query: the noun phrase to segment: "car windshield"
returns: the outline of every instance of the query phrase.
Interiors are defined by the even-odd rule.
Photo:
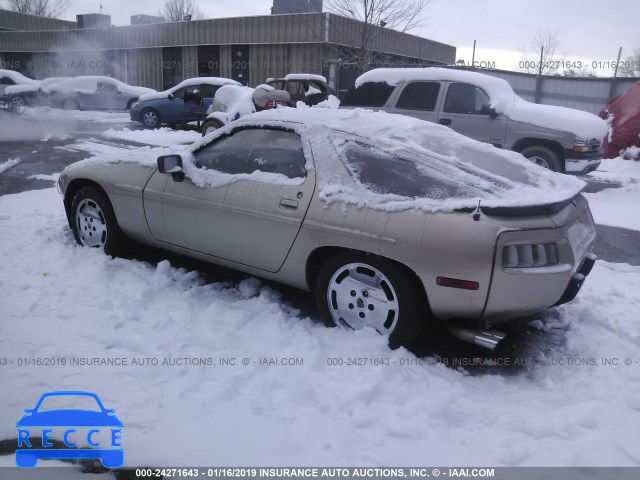
[[[58,395],[45,397],[38,408],[38,412],[57,410],[83,410],[100,412],[101,408],[94,397],[85,395]]]

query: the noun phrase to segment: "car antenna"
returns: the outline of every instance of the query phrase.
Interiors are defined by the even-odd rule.
[[[473,220],[475,221],[479,221],[481,216],[481,200],[478,200],[478,204],[472,215]]]

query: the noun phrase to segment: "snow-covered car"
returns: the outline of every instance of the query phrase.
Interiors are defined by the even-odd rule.
[[[218,89],[225,85],[231,85],[242,86],[239,82],[227,78],[211,77],[199,77],[185,80],[169,90],[141,96],[138,102],[133,105],[130,111],[130,117],[131,121],[142,123],[146,128],[159,128],[163,123],[172,126],[192,122],[200,119],[207,111]],[[196,97],[199,101],[193,101]]]
[[[268,78],[265,83],[273,87],[277,90],[284,90],[288,92],[294,104],[301,101],[310,106],[312,106],[327,100],[334,94],[333,90],[329,85],[325,77],[319,75],[304,73],[289,74],[282,78]]]
[[[506,149],[519,152],[534,163],[557,172],[576,173],[587,173],[598,168],[602,158],[601,142],[607,128],[602,119],[590,113],[568,108],[530,103],[518,97],[506,80],[475,72],[445,68],[373,69],[360,76],[341,102],[342,107],[364,107],[407,115],[448,126],[457,132],[474,139]]]
[[[274,108],[279,105],[284,106],[290,105],[291,101],[290,95],[285,91],[276,89],[267,85],[259,85],[255,89],[245,86],[227,85],[220,88],[216,93],[213,102],[207,111],[207,118],[203,123],[201,129],[203,136],[207,135],[219,128],[246,115],[259,111]]]
[[[104,76],[79,76],[66,79],[52,84],[47,87],[50,94],[50,105],[68,110],[129,110],[140,96],[157,92],[149,88],[129,85],[113,78]]]
[[[532,318],[546,308],[573,300],[596,260],[590,252],[595,238],[594,223],[586,200],[581,194],[585,182],[537,167],[517,153],[507,151],[467,138],[439,125],[404,116],[366,110],[311,109],[278,108],[242,117],[181,151],[154,159],[142,150],[136,155],[91,158],[71,165],[62,172],[58,183],[71,229],[79,245],[100,248],[112,256],[122,251],[127,238],[314,292],[327,325],[356,329],[371,327],[388,336],[390,347],[408,344],[428,322],[442,321],[459,337],[491,348],[505,335],[486,329],[514,318]]]
[[[9,87],[15,85],[24,85],[37,84],[38,82],[32,79],[25,76],[20,73],[13,70],[4,69],[0,69],[0,95],[6,95],[5,89]]]
[[[19,107],[49,105],[49,92],[48,87],[52,85],[70,79],[67,77],[50,77],[34,83],[17,85],[10,86],[6,88],[5,93],[9,98],[12,103]]]

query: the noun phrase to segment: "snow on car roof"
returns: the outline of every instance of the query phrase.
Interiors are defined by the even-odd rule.
[[[328,83],[325,77],[320,75],[303,73],[292,73],[287,75],[283,78],[286,80],[314,80],[323,82]]]
[[[606,123],[598,117],[590,113],[570,108],[530,103],[516,95],[509,83],[503,79],[472,71],[433,67],[427,68],[410,68],[406,69],[398,68],[376,69],[367,72],[357,78],[355,84],[356,88],[367,82],[383,82],[393,86],[403,81],[415,81],[422,80],[463,82],[478,86],[484,90],[491,99],[490,105],[499,113],[506,115],[511,119],[545,128],[549,128],[569,132],[584,140],[591,139],[602,139],[606,133]]]
[[[0,77],[6,77],[12,80],[17,84],[27,84],[38,83],[38,81],[32,79],[25,76],[20,73],[13,70],[4,69],[0,69]]]
[[[122,92],[135,95],[149,94],[156,91],[147,87],[132,86],[114,78],[105,76],[97,76],[88,75],[82,76],[63,78],[47,86],[47,90],[54,92],[67,93],[75,92],[90,93],[95,93],[99,82],[107,83],[118,86]]]
[[[504,150],[471,139],[442,126],[410,117],[362,109],[344,110],[315,108],[280,108],[257,113],[239,119],[230,126],[262,125],[287,126],[306,136],[313,146],[315,159],[324,158],[324,175],[318,175],[322,198],[329,202],[338,201],[388,210],[418,208],[428,211],[446,211],[477,206],[479,199],[484,207],[521,207],[541,204],[541,197],[545,204],[565,201],[581,192],[586,183],[573,177],[555,173],[533,164],[518,153]],[[339,154],[345,139],[373,146],[379,151],[393,154],[417,162],[419,168],[426,167],[431,175],[440,177],[449,184],[453,181],[469,186],[474,195],[463,198],[410,198],[379,194],[354,185],[353,178],[345,174],[344,166],[332,161],[336,150],[326,150],[331,137],[343,139],[333,143]],[[194,144],[192,151],[206,144],[205,140]]]
[[[158,99],[162,99],[166,98],[168,94],[173,92],[181,88],[196,85],[207,84],[216,86],[231,85],[242,86],[240,83],[234,80],[220,77],[196,77],[194,78],[186,79],[177,85],[167,90],[159,92],[143,95],[140,97],[140,101],[144,101]]]

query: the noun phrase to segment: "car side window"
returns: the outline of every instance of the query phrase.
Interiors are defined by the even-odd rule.
[[[219,86],[208,84],[202,84],[199,89],[201,98],[214,98],[216,92],[219,88]]]
[[[384,82],[368,82],[350,89],[345,96],[341,104],[345,106],[378,107],[382,107],[388,100],[395,87]]]
[[[196,167],[234,175],[258,172],[281,174],[291,178],[302,178],[306,177],[305,159],[300,138],[296,133],[277,129],[256,128],[240,130],[211,144],[195,154]]]
[[[434,111],[440,90],[440,82],[413,82],[405,86],[396,104],[396,108],[403,109],[429,111]]]
[[[97,90],[101,92],[109,92],[113,93],[117,91],[117,87],[114,85],[107,83],[103,82],[99,82],[97,86]]]
[[[476,86],[468,84],[458,83],[454,83],[449,85],[443,111],[449,113],[458,113],[481,114],[481,106],[490,102],[489,98],[483,90]]]
[[[181,88],[173,92],[172,93],[173,97],[176,99],[182,99],[184,98],[185,90],[187,89],[183,88]]]

